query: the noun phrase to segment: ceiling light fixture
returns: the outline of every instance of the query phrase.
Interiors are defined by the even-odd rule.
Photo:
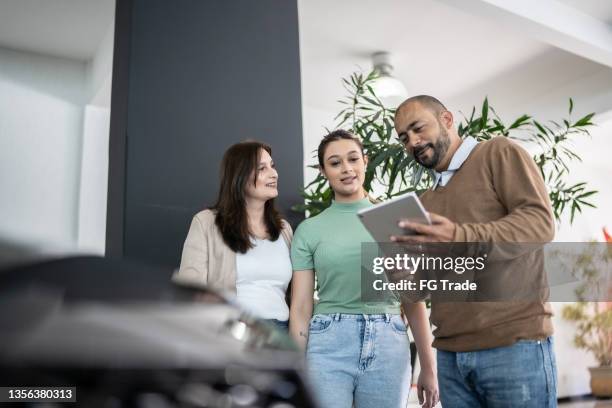
[[[404,85],[399,79],[395,78],[392,74],[394,68],[391,62],[391,56],[389,52],[381,51],[372,54],[373,69],[378,72],[379,76],[374,82],[372,87],[375,93],[387,108],[394,108],[396,107],[407,98],[407,91]]]

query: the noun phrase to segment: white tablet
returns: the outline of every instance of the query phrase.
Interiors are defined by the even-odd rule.
[[[389,236],[394,235],[408,235],[415,234],[414,231],[400,228],[398,225],[399,219],[407,219],[413,222],[430,225],[431,223],[429,216],[416,194],[412,192],[392,199],[362,210],[357,213],[358,217],[377,242],[390,242]]]

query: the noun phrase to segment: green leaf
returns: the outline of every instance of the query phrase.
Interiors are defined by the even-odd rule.
[[[508,130],[511,130],[520,128],[528,123],[531,118],[531,116],[524,114],[515,120],[508,128]]]
[[[572,205],[571,210],[570,223],[573,223],[574,218],[575,214],[575,211],[577,211],[577,209],[580,213],[580,208],[578,204],[575,202],[573,202]]]
[[[472,122],[473,122],[474,117],[475,113],[475,106],[474,106],[471,113],[469,120],[467,120],[467,122],[468,124]]]
[[[401,160],[392,170],[389,180],[389,184],[390,186],[394,186],[396,178],[410,163],[413,159],[407,155],[404,154],[404,156]]]
[[[591,191],[590,191],[577,196],[576,198],[583,198],[591,196],[599,192],[595,190]]]
[[[591,121],[592,117],[596,114],[595,113],[591,113],[576,121],[578,122],[574,123],[573,127],[581,127],[593,125],[593,124]]]
[[[481,119],[481,128],[485,128],[487,124],[488,120],[489,106],[488,99],[489,98],[485,97],[482,108]]]
[[[538,121],[534,120],[533,123],[540,132],[544,135],[548,135],[548,130],[541,125]]]
[[[373,115],[373,117],[371,119],[372,124],[375,125],[374,123],[380,116],[382,112],[380,111]],[[377,129],[378,131],[378,126]]]
[[[419,184],[424,173],[425,168],[421,166],[419,166],[417,170],[413,173],[412,182],[412,184],[415,188]]]
[[[380,106],[378,102],[368,97],[364,96],[361,97],[369,103],[373,105],[375,105]]]

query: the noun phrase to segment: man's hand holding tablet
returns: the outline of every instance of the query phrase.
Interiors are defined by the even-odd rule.
[[[410,233],[414,234],[417,233],[399,225],[400,220],[408,221],[417,225],[427,225],[431,224],[429,217],[416,194],[409,193],[374,206],[361,210],[357,214],[361,221],[377,242],[389,242],[392,236],[403,236]]]
[[[428,213],[431,224],[427,225],[416,223],[408,219],[400,219],[398,226],[411,232],[411,234],[396,235],[392,235],[389,239],[393,242],[415,244],[421,243],[442,242],[452,242],[455,234],[456,224],[447,218],[434,213]]]
[[[406,244],[416,244],[432,242],[452,242],[457,225],[444,216],[426,212],[418,197],[412,192],[383,203],[360,211],[358,215],[361,221],[377,242],[394,242]]]

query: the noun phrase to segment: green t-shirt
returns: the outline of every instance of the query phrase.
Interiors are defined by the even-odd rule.
[[[319,214],[302,222],[298,227],[292,240],[291,251],[292,266],[295,271],[314,269],[316,275],[319,300],[314,309],[314,313],[326,313],[375,314],[387,313],[399,314],[399,303],[392,297],[387,302],[363,303],[361,297],[361,243],[375,241],[359,220],[356,213],[360,210],[373,205],[366,199],[348,203],[333,202],[331,206]]]

